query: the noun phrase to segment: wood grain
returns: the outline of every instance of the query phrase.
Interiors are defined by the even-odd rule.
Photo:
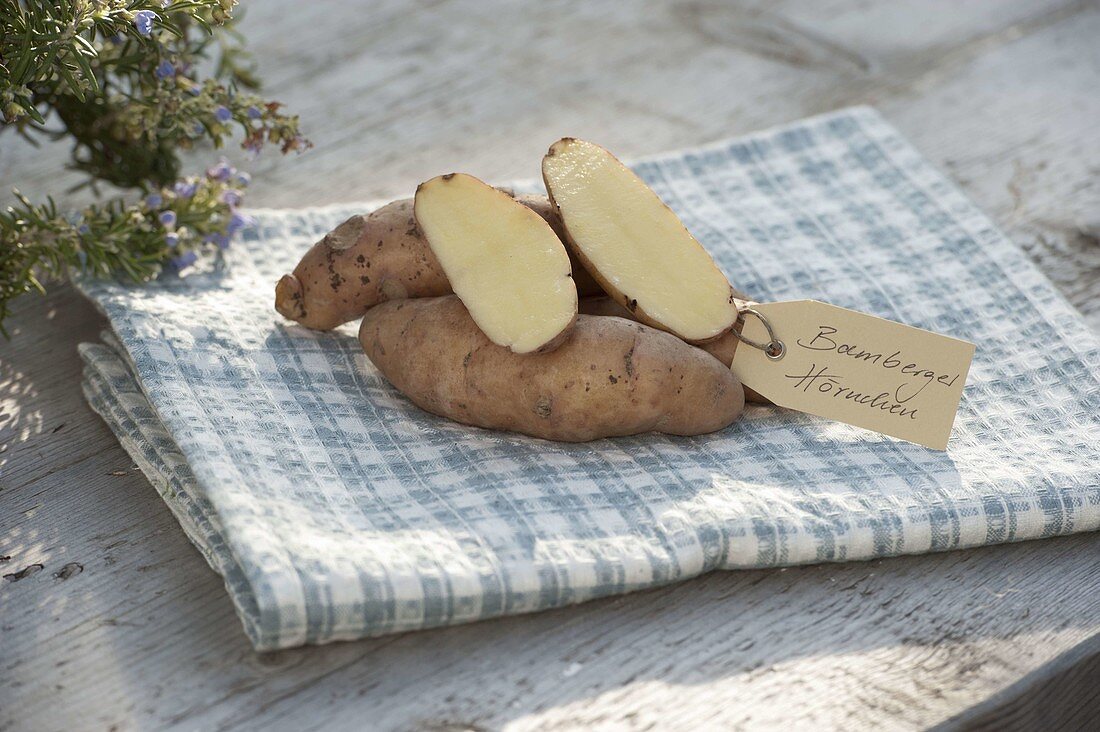
[[[71,290],[61,287],[48,297],[19,302],[13,342],[0,344],[0,575],[0,648],[0,730],[51,729],[602,729],[799,728],[1029,727],[1041,721],[1087,722],[1100,713],[1094,679],[1100,618],[1100,538],[1092,535],[940,555],[773,571],[716,573],[680,585],[532,616],[260,656],[251,652],[223,588],[80,394],[76,342],[94,339],[104,321]],[[1094,2],[718,2],[376,2],[367,10],[344,3],[251,2],[243,25],[272,94],[298,111],[318,148],[297,159],[260,159],[251,204],[287,207],[407,195],[419,180],[458,168],[490,180],[535,176],[544,146],[564,133],[591,137],[626,157],[710,141],[856,102],[874,104],[1024,247],[1076,305],[1100,327],[1100,130],[1100,7]],[[75,178],[59,172],[65,149],[29,150],[0,135],[0,179],[36,196],[57,191]],[[207,150],[191,158],[196,170],[214,154]]]
[[[1100,687],[1095,683],[1100,676],[1100,637],[1094,635],[1090,640],[1074,648],[982,703],[938,725],[939,730],[975,730],[993,732],[1009,729],[1090,729],[1096,726],[1096,710],[1100,702]]]

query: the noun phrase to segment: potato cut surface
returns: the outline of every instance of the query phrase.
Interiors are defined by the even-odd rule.
[[[417,189],[414,211],[417,222],[458,297],[468,309],[475,323],[491,341],[521,354],[554,348],[567,333],[577,316],[577,292],[566,247],[542,217],[505,194],[466,174],[451,174],[430,179]]]
[[[595,144],[567,137],[552,146],[543,161],[543,175],[550,198],[558,208],[571,247],[604,289],[644,322],[669,331],[689,341],[700,342],[715,338],[730,329],[737,317],[730,284],[708,254],[677,217],[642,180],[607,151]]]

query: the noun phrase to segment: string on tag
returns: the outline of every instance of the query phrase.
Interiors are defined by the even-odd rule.
[[[767,343],[758,342],[743,336],[741,331],[735,329],[733,333],[739,340],[749,346],[763,351],[766,357],[773,361],[781,360],[786,353],[786,347],[782,340],[778,339],[770,322],[764,315],[752,307],[748,306],[738,310],[737,323],[741,324],[743,329],[746,315],[752,315],[759,319],[767,331],[769,338]]]

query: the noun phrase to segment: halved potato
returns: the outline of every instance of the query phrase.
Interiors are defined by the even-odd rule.
[[[600,285],[641,321],[673,333],[692,343],[706,342],[727,332],[738,318],[731,285],[703,247],[692,236],[678,218],[642,180],[601,146],[573,138],[564,138],[551,146],[543,161],[542,172],[549,197],[557,208],[567,235],[567,243]]]
[[[492,341],[519,354],[553,349],[564,339],[577,316],[577,292],[566,247],[543,218],[508,195],[467,174],[447,174],[422,183],[415,193],[414,214],[417,222],[450,283],[480,329]]]

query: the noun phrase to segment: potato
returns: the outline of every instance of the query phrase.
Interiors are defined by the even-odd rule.
[[[392,301],[375,306],[364,317],[358,335],[365,352],[384,377],[422,409],[469,425],[518,432],[546,439],[575,442],[655,431],[680,435],[697,435],[719,430],[733,422],[742,412],[745,397],[738,378],[715,358],[672,335],[626,319],[579,315],[568,340],[548,353],[519,355],[493,343],[481,332],[457,296]]]
[[[474,321],[492,342],[519,354],[551,350],[565,339],[577,316],[577,291],[571,276],[571,265],[565,246],[543,218],[504,193],[471,176],[453,172],[422,183],[415,193],[414,215],[418,225],[457,296],[463,302]]]
[[[389,203],[368,215],[354,215],[328,234],[305,254],[292,274],[284,275],[276,285],[275,309],[285,317],[313,329],[328,330],[356,319],[377,303],[396,299],[438,296],[451,293],[451,287],[440,265],[415,222],[412,198]],[[556,214],[547,199],[541,196],[517,196],[517,200],[545,219],[560,237],[564,235]],[[573,278],[581,295],[602,294],[600,287],[577,261],[573,261]]]
[[[556,209],[546,196],[538,194],[515,195],[516,200],[529,208],[543,218],[562,242],[566,243],[566,234]],[[572,275],[579,297],[606,295],[605,291],[568,247],[566,247],[572,269]]]
[[[606,296],[582,298],[579,302],[579,313],[588,315],[620,317],[635,320],[634,316],[614,299]],[[717,338],[697,346],[711,354],[727,367],[731,365],[736,350],[740,342],[735,333],[739,333],[742,326],[736,323],[733,329]],[[772,402],[748,387],[744,387],[746,401],[761,404],[772,404]]]
[[[561,218],[570,249],[605,290],[644,323],[673,333],[690,342],[702,343],[728,332],[738,316],[730,283],[703,247],[692,236],[678,218],[639,177],[600,146],[572,138],[565,138],[551,146],[543,161],[542,171],[547,191]]]

